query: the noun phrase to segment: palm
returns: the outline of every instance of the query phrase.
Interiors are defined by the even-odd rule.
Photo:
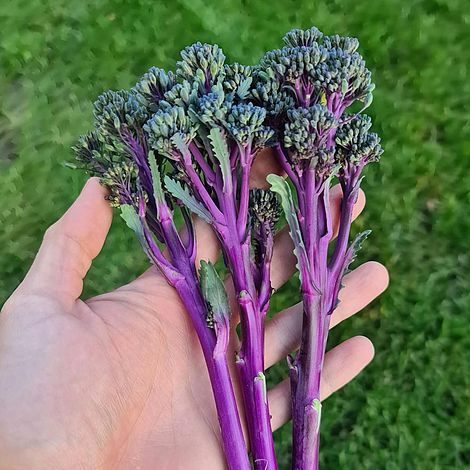
[[[162,283],[155,273],[150,274],[114,292],[91,299],[87,302],[77,301],[68,316],[53,302],[43,302],[41,311],[34,317],[14,313],[3,317],[3,329],[8,332],[21,321],[21,337],[14,338],[15,348],[3,352],[3,356],[18,361],[0,379],[0,390],[9,380],[9,374],[21,369],[29,380],[2,397],[3,409],[17,416],[1,416],[0,422],[17,421],[32,424],[21,430],[22,439],[29,441],[39,438],[65,444],[60,453],[76,460],[76,452],[91,462],[99,462],[107,468],[114,468],[119,461],[122,468],[221,468],[223,460],[218,440],[217,421],[204,361],[199,345],[177,296],[172,289]],[[25,297],[20,309],[24,311],[37,305],[37,299]],[[148,295],[142,296],[141,286],[150,282],[156,287]],[[39,354],[35,347],[24,350],[26,345],[36,345],[45,342],[48,346]],[[39,428],[40,436],[34,435]]]
[[[115,291],[86,301],[76,300],[82,291],[82,280],[93,258],[99,253],[110,224],[110,209],[102,198],[102,189],[94,180],[46,239],[28,276],[6,305],[0,317],[0,451],[6,468],[117,468],[121,469],[180,468],[223,468],[217,418],[202,353],[188,317],[176,294],[153,268],[133,282]],[[321,395],[326,396],[352,379],[370,360],[373,352],[369,340],[356,336],[328,352]],[[334,324],[355,313],[380,293],[387,284],[386,270],[377,263],[367,263],[348,275],[341,295],[343,300],[331,319]],[[295,306],[277,315],[266,324],[266,368],[280,360],[297,345],[300,332],[300,306]],[[277,239],[272,271],[272,284],[278,288],[291,276],[294,266],[288,234],[284,233]],[[269,396],[274,429],[289,418],[289,389],[286,380],[270,391]],[[211,231],[206,227],[197,231],[201,257],[215,258],[217,252]],[[237,346],[234,332],[233,347]]]
[[[110,342],[109,347],[113,350],[115,364],[121,371],[124,384],[127,390],[133,390],[134,397],[127,396],[130,402],[129,411],[132,427],[125,430],[129,434],[126,444],[121,451],[122,465],[127,468],[222,468],[223,457],[220,448],[217,418],[203,356],[196,335],[176,293],[154,272],[150,272],[138,280],[112,293],[97,297],[86,302],[91,314],[99,318],[106,328],[105,337],[109,336]],[[135,388],[135,383],[141,384],[140,391]]]

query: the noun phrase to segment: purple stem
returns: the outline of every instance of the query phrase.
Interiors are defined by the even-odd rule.
[[[240,420],[225,351],[218,351],[218,343],[212,330],[207,326],[205,318],[206,312],[206,306],[197,287],[197,280],[194,273],[187,271],[185,281],[179,282],[175,287],[191,317],[203,351],[211,383],[218,416],[222,438],[222,443],[229,470],[250,470],[250,464]],[[187,279],[192,279],[190,284]]]
[[[288,161],[287,157],[282,148],[280,144],[277,144],[276,149],[276,153],[279,161],[283,169],[291,180],[298,192],[301,188],[299,185],[299,179],[292,169],[291,165]]]
[[[324,307],[325,303],[323,296],[310,292],[305,292],[303,298],[304,305],[301,346],[294,364],[291,369],[293,430],[293,453],[292,470],[318,470],[318,456],[320,433],[319,434],[321,416],[320,391],[321,374],[325,352],[329,318]]]
[[[362,170],[362,166],[350,168],[344,175],[340,176],[340,181],[343,193],[340,210],[340,218],[338,236],[333,254],[329,265],[329,269],[332,279],[336,279],[341,274],[340,272],[348,246],[352,217],[354,206],[357,201],[359,190],[359,178]]]
[[[139,176],[142,183],[147,193],[153,198],[152,183],[150,170],[148,166],[147,159],[147,154],[143,146],[139,140],[135,138],[129,130],[123,130],[121,134],[121,138],[131,153],[136,164],[139,170]]]
[[[333,235],[333,231],[331,219],[330,198],[330,181],[323,181],[320,185],[320,190],[319,203],[317,218],[319,222],[319,226],[321,231],[318,238],[318,259],[317,263],[322,263],[322,265],[327,265],[328,255],[328,247]],[[327,270],[322,271],[324,277],[321,281],[322,285],[327,285]]]
[[[286,153],[280,144],[277,144],[276,148],[276,154],[279,162],[294,186],[297,194],[304,194],[304,184],[302,179],[300,175],[296,171],[295,173],[293,169],[290,162],[288,160]],[[298,215],[299,219],[303,217],[302,213],[303,214],[305,210],[305,198],[301,197],[303,198],[298,198],[298,202],[300,211],[297,215]]]
[[[303,204],[299,204],[303,219],[304,225],[300,220],[299,222],[300,226],[305,225],[303,229],[303,237],[307,252],[309,265],[311,266],[317,266],[316,252],[319,228],[316,216],[318,212],[318,202],[319,197],[316,186],[315,173],[313,169],[309,169],[304,175],[304,184],[305,190],[301,197]],[[310,204],[306,202],[310,200]]]
[[[223,215],[219,209],[217,208],[199,176],[196,172],[193,166],[193,162],[191,160],[191,153],[186,155],[182,155],[181,162],[190,181],[193,188],[193,195],[199,198],[204,205],[205,205],[212,215],[216,221],[220,223],[223,219]]]
[[[230,149],[230,155],[229,157],[231,168],[235,168],[237,165],[237,161],[239,153],[239,149],[238,145],[232,145]]]
[[[183,216],[184,226],[183,239],[189,259],[194,263],[196,258],[197,251],[196,242],[195,232],[190,213],[184,206],[181,210],[182,218]]]
[[[258,296],[251,270],[250,249],[250,240],[240,241],[238,234],[235,203],[233,193],[223,193],[223,204],[227,225],[226,229],[219,234],[227,263],[231,270],[234,285],[238,298],[242,331],[241,348],[237,362],[240,378],[248,431],[255,469],[264,470],[276,470],[277,466],[272,433],[264,372],[264,321],[265,317],[260,310]]]
[[[239,156],[244,160],[240,162],[244,166],[241,187],[239,193],[240,206],[237,205],[232,178],[225,182],[220,168],[216,166],[214,190],[217,197],[218,207],[193,167],[190,151],[182,155],[181,162],[190,181],[192,192],[212,215],[214,227],[220,239],[226,264],[230,268],[240,307],[242,334],[242,345],[237,363],[240,377],[251,450],[255,468],[261,470],[277,470],[264,375],[264,313],[260,311],[257,291],[252,273],[250,250],[250,238],[246,236],[249,189],[248,175],[251,164],[251,151],[248,147],[243,155],[239,155],[239,148],[234,146],[230,150],[230,157],[233,170]],[[172,259],[177,259],[178,253],[172,252],[174,244],[171,240],[167,243]],[[242,235],[239,227],[244,222]],[[209,158],[213,158],[210,151],[207,147]]]
[[[242,175],[241,174],[240,196],[240,200],[237,221],[237,228],[239,237],[242,241],[245,238],[247,230],[247,223],[249,203],[249,178],[253,157],[251,154],[251,148],[240,150],[241,169]]]
[[[163,235],[172,260],[172,267],[163,255],[148,231],[144,231],[148,254],[158,267],[163,268],[162,272],[170,283],[177,291],[185,307],[189,314],[200,342],[205,359],[218,415],[222,439],[222,443],[229,470],[250,470],[250,465],[247,451],[226,356],[226,342],[222,341],[225,345],[221,351],[219,339],[209,327],[206,322],[207,307],[199,288],[199,283],[195,267],[174,225],[169,208],[164,204],[160,204],[158,209]],[[224,333],[219,331],[218,335],[223,338]],[[228,337],[228,331],[224,335]]]
[[[260,275],[259,302],[260,308],[265,316],[269,306],[269,302],[271,291],[270,271],[274,245],[273,234],[269,223],[263,223],[261,228],[262,244],[264,250]]]
[[[215,181],[215,173],[203,156],[196,144],[192,141],[189,146],[189,150],[196,161],[201,168],[205,176],[207,182],[211,185],[213,185]]]
[[[347,268],[351,262],[355,254],[353,246],[350,246],[343,257],[343,261],[339,270],[337,271],[341,274],[335,276],[330,273],[331,293],[330,313],[331,311],[332,313],[337,303],[338,295],[340,291],[341,287],[342,279]]]
[[[237,363],[240,376],[248,430],[255,469],[264,470],[273,470],[277,469],[272,433],[264,372],[264,320],[261,316],[257,306],[249,294],[245,294],[239,301],[242,319],[242,328],[244,332],[242,339],[242,346]]]
[[[161,271],[167,280],[177,291],[191,319],[202,348],[211,384],[219,421],[223,448],[229,470],[250,470],[250,464],[227,360],[226,351],[227,341],[222,341],[222,352],[220,339],[229,335],[229,324],[226,332],[218,331],[218,338],[206,323],[207,307],[199,287],[199,281],[194,264],[195,252],[194,233],[188,232],[189,241],[187,247],[182,241],[174,224],[172,212],[165,202],[156,202],[152,191],[147,191],[152,197],[152,209],[156,212],[158,220],[154,221],[159,233],[168,249],[172,262],[168,261],[154,240],[145,219],[145,210],[144,199],[141,194],[139,212],[143,234],[143,247],[149,257]],[[141,154],[142,148],[136,145],[133,149],[133,155],[136,162],[140,161],[140,174],[148,179],[149,189],[153,187],[147,161]],[[193,177],[199,180],[195,171],[191,167]],[[187,226],[190,221],[185,218]]]
[[[302,277],[303,312],[301,346],[290,371],[292,394],[293,438],[293,461],[292,468],[295,470],[318,469],[319,432],[321,415],[320,392],[320,382],[325,352],[329,320],[331,290],[329,284],[327,265],[328,245],[331,235],[328,181],[315,181],[315,174],[307,174],[311,181],[307,181],[305,187],[314,188],[314,198],[309,197],[310,193],[298,194],[298,198],[307,198],[304,205],[307,209],[300,224],[307,251],[308,260],[314,283],[320,292],[315,291],[314,285],[308,278]]]
[[[144,219],[140,218],[144,236],[144,249],[147,255],[150,259],[157,267],[165,277],[170,285],[174,286],[179,281],[183,278],[181,275],[168,261],[155,242]]]
[[[359,177],[363,164],[355,167],[345,169],[340,181],[343,191],[338,239],[330,262],[328,262],[328,245],[332,235],[331,214],[329,203],[329,180],[320,185],[314,183],[315,175],[295,173],[302,187],[293,179],[296,188],[299,208],[297,214],[307,252],[307,261],[303,257],[299,262],[302,275],[303,317],[301,344],[295,360],[290,360],[290,370],[292,401],[293,431],[293,470],[318,470],[321,410],[320,397],[320,383],[329,326],[330,316],[337,299],[341,278],[348,260],[352,255],[348,245],[353,208],[357,199],[359,184]],[[338,121],[349,103],[341,93],[333,93],[327,97],[327,106]],[[335,142],[336,126],[328,132],[326,143],[328,148],[332,148]],[[279,157],[289,176],[289,163],[282,152],[278,150]],[[304,274],[309,271],[313,274],[311,279]]]

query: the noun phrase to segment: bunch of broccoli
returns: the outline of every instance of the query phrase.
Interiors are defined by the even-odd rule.
[[[291,30],[284,38],[284,47],[266,53],[255,67],[228,63],[219,46],[197,43],[183,49],[175,73],[152,67],[131,90],[104,92],[94,104],[94,129],[80,138],[74,149],[81,166],[108,186],[111,206],[118,207],[128,226],[136,233],[147,256],[178,293],[189,314],[203,350],[215,400],[227,464],[230,469],[251,469],[230,373],[230,361],[236,360],[251,459],[256,469],[277,469],[264,371],[264,325],[272,292],[270,274],[274,234],[282,207],[294,245],[304,307],[301,346],[289,359],[292,395],[293,435],[293,469],[317,469],[321,407],[319,389],[330,316],[336,305],[342,278],[367,232],[348,242],[353,208],[357,198],[363,167],[381,156],[380,138],[370,131],[371,119],[362,112],[372,101],[371,75],[358,51],[358,40],[349,37],[325,36],[315,27],[308,30]],[[227,356],[230,327],[230,308],[224,285],[215,267],[207,261],[196,267],[196,244],[192,213],[212,226],[219,240],[225,264],[232,277],[241,321],[241,345],[235,359]],[[269,174],[270,190],[250,188],[250,172],[258,152],[269,147],[289,179]],[[328,192],[334,178],[339,180],[343,193],[338,237],[330,255],[328,248],[333,236]],[[357,111],[346,112],[358,101]],[[183,227],[178,230],[176,220],[183,220]]]

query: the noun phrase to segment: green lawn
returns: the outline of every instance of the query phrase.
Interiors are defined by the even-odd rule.
[[[43,231],[62,213],[78,193],[85,177],[61,165],[72,156],[69,149],[75,138],[91,126],[91,103],[103,89],[129,87],[151,65],[172,67],[182,46],[198,40],[221,44],[231,60],[254,63],[264,51],[279,45],[282,34],[291,28],[315,25],[326,32],[359,36],[362,51],[374,73],[377,89],[371,112],[386,149],[381,164],[369,169],[364,186],[368,197],[367,209],[355,226],[374,229],[358,260],[377,259],[389,267],[391,278],[390,290],[359,316],[336,328],[330,339],[330,346],[354,334],[365,334],[373,340],[377,353],[374,362],[360,377],[325,403],[322,430],[322,469],[424,470],[470,468],[470,257],[470,73],[470,11],[467,0],[327,0],[293,1],[179,0],[175,1],[141,0],[9,0],[0,4],[0,306],[23,277],[40,243]],[[117,217],[105,249],[94,265],[87,280],[87,296],[127,283],[147,265],[132,237]],[[281,468],[288,468],[290,432],[287,426],[276,433]],[[275,297],[276,308],[296,300],[295,290],[286,286]],[[283,371],[282,366],[271,372],[272,382]]]

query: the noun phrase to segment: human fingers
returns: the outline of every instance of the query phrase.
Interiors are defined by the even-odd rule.
[[[370,261],[360,266],[343,278],[344,288],[340,290],[339,298],[340,302],[331,316],[330,328],[360,311],[377,297],[387,288],[389,280],[388,273],[385,267],[378,262]],[[266,322],[265,339],[265,365],[269,367],[285,357],[293,351],[298,348],[301,336],[303,307],[301,302],[273,316]]]
[[[112,210],[105,198],[107,191],[99,182],[99,178],[91,178],[87,182],[77,199],[62,217],[47,230],[38,253],[26,277],[14,295],[19,293],[38,294],[51,297],[69,306],[82,294],[83,280],[91,265],[93,259],[98,255],[102,248],[110,227],[112,218]]]
[[[371,361],[374,355],[374,348],[370,340],[363,336],[355,336],[345,341],[334,348],[326,354],[321,378],[320,397],[322,401],[355,378]],[[275,431],[289,420],[291,415],[291,396],[289,379],[285,379],[269,391],[268,396],[272,418],[272,427]]]

